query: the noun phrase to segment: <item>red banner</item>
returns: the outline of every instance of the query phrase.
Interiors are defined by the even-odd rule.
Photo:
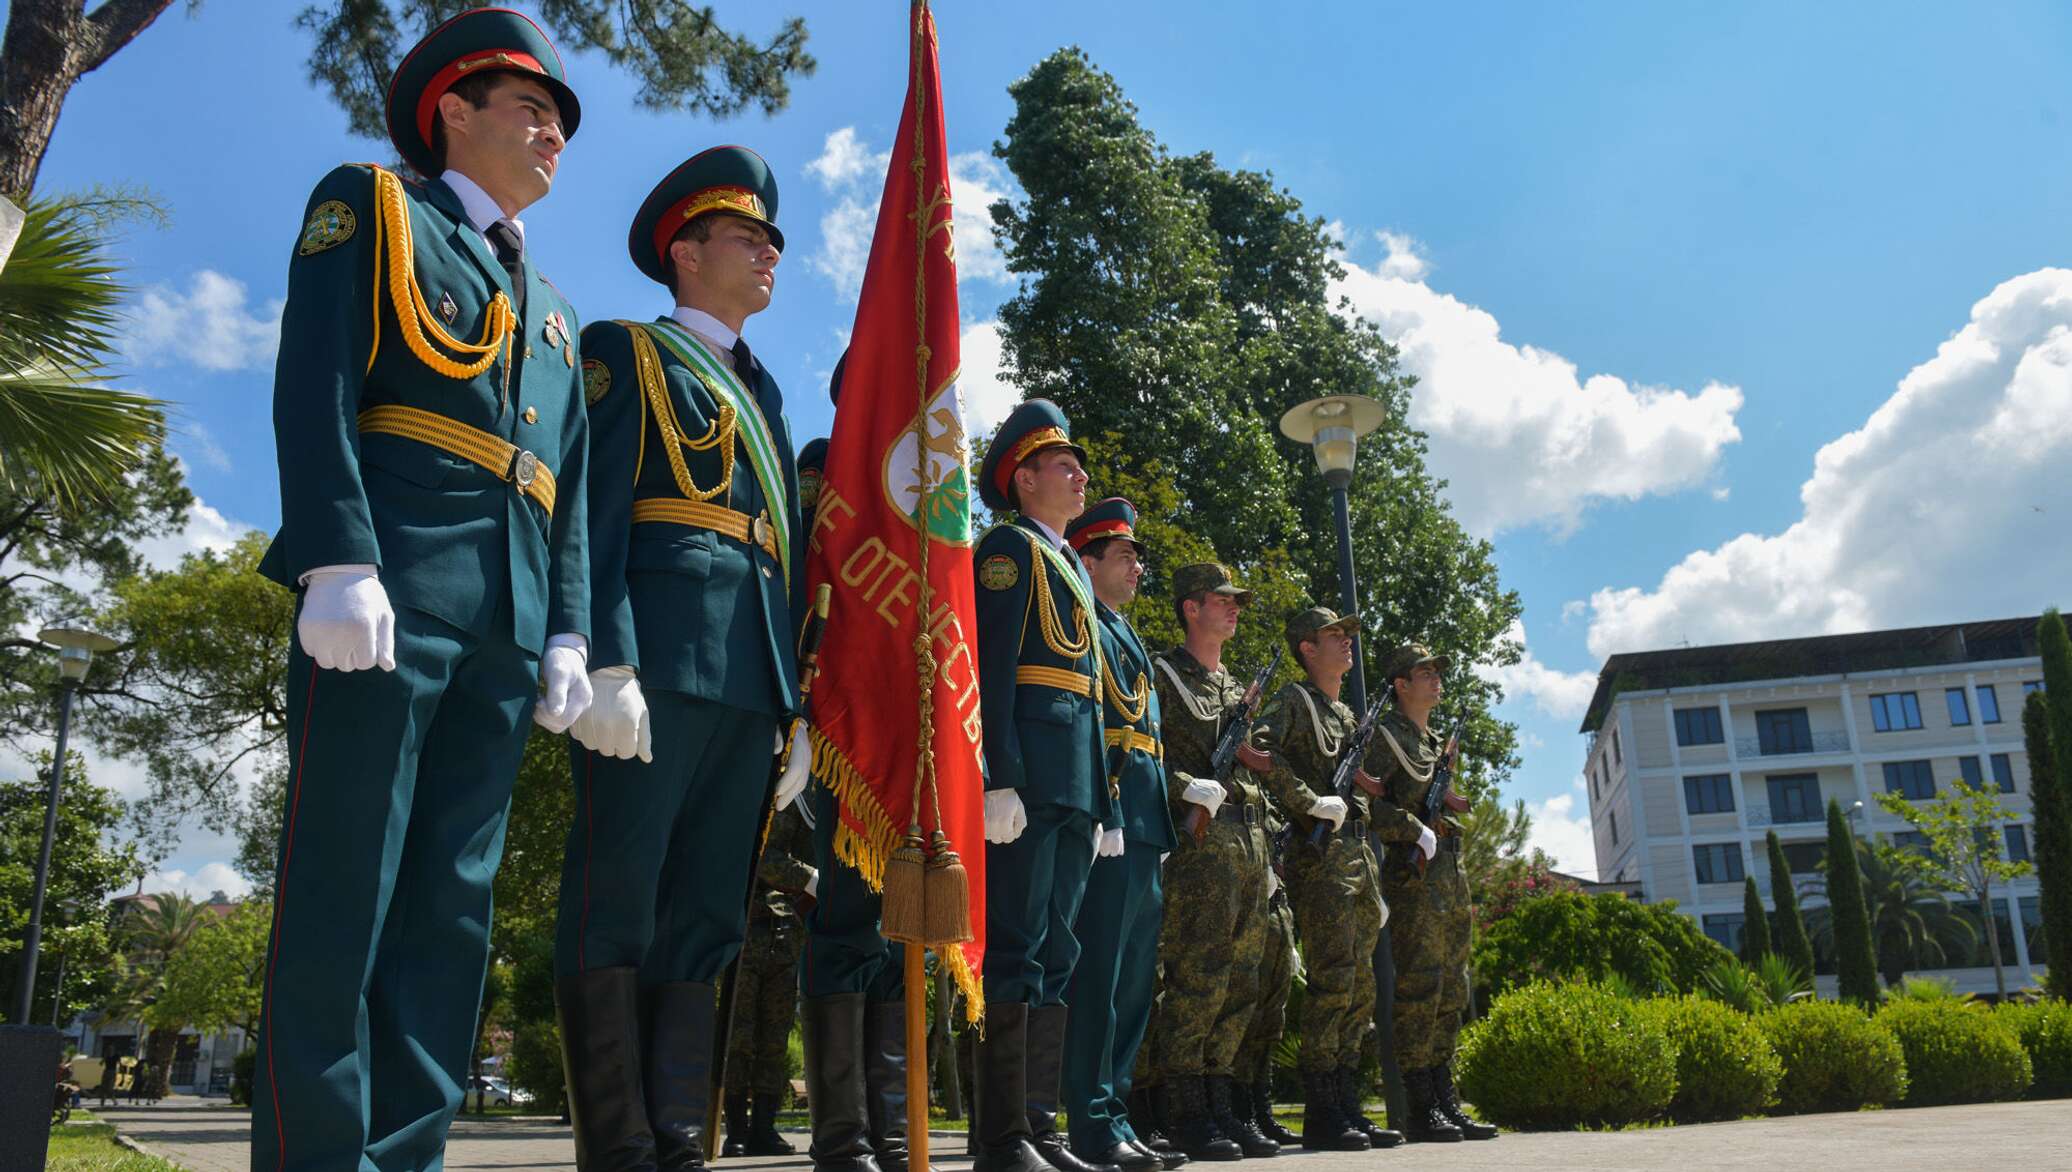
[[[973,940],[943,950],[974,1018],[984,1005],[978,979],[984,947],[983,794],[975,639],[969,448],[959,387],[959,323],[951,201],[935,25],[925,3],[912,5],[909,81],[846,361],[809,551],[808,581],[834,587],[818,677],[812,695],[815,775],[832,787],[840,803],[836,853],[880,890],[888,858],[912,824],[945,834],[967,870]]]

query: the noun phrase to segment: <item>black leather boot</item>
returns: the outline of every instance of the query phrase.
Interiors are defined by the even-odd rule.
[[[1245,1110],[1238,1111],[1239,1095],[1238,1084],[1228,1075],[1215,1075],[1205,1078],[1211,1114],[1220,1132],[1238,1143],[1246,1158],[1266,1158],[1278,1155],[1279,1145],[1265,1136],[1250,1117],[1249,1100],[1245,1101]]]
[[[908,1124],[905,1007],[900,1001],[867,1005],[865,1068],[870,1143],[881,1172],[908,1172],[907,1128]]]
[[[1427,1068],[1403,1071],[1409,1117],[1401,1130],[1410,1143],[1454,1143],[1463,1140],[1462,1133],[1435,1101],[1433,1072]]]
[[[1132,1128],[1144,1145],[1162,1157],[1178,1151],[1168,1138],[1160,1108],[1163,1097],[1156,1087],[1137,1087],[1132,1090],[1128,1103],[1129,1117]]]
[[[746,1091],[729,1090],[725,1098],[725,1122],[722,1157],[741,1157],[749,1154],[747,1145],[749,1128],[750,1097]]]
[[[1283,1146],[1290,1146],[1299,1142],[1299,1137],[1280,1123],[1273,1115],[1271,1093],[1271,1072],[1262,1072],[1257,1080],[1242,1086],[1255,1124],[1266,1137]]]
[[[673,1172],[705,1166],[705,1130],[709,1105],[716,993],[711,983],[671,982],[653,986],[645,995],[648,1020],[644,1091],[660,1170]]]
[[[1027,1117],[1033,1144],[1041,1157],[1060,1172],[1121,1172],[1116,1164],[1088,1162],[1072,1151],[1066,1137],[1057,1129],[1056,1118],[1061,1094],[1061,1084],[1068,1011],[1064,1005],[1032,1006],[1028,1012],[1027,1041]]]
[[[985,1012],[985,1033],[974,1044],[975,1107],[973,1125],[977,1146],[972,1172],[1056,1172],[1032,1144],[1027,1110],[1029,1006],[1025,1003],[988,1003]]]
[[[1337,1075],[1341,1106],[1347,1122],[1366,1135],[1372,1148],[1388,1148],[1398,1146],[1405,1141],[1399,1132],[1382,1127],[1364,1115],[1359,1071],[1354,1065],[1339,1068]]]
[[[1216,1162],[1241,1161],[1244,1152],[1235,1141],[1221,1134],[1210,1111],[1204,1079],[1199,1075],[1173,1075],[1164,1084],[1164,1116],[1168,1129],[1167,1134],[1176,1147],[1193,1159]]]
[[[559,979],[555,996],[578,1167],[582,1172],[652,1172],[657,1167],[655,1143],[642,1090],[642,1044],[638,969],[629,966],[589,970]]]
[[[805,999],[803,1021],[804,1061],[812,1126],[811,1157],[815,1167],[830,1172],[880,1172],[869,1141],[865,1057],[865,1001],[862,992]]]
[[[746,1156],[782,1156],[796,1154],[796,1147],[776,1130],[775,1120],[779,1107],[779,1096],[772,1094],[757,1093],[752,1097],[752,1120],[746,1139]]]
[[[1453,1079],[1451,1063],[1430,1068],[1434,1081],[1438,1106],[1461,1132],[1464,1139],[1472,1141],[1491,1140],[1497,1137],[1498,1129],[1494,1126],[1477,1121],[1467,1116],[1461,1106]]]
[[[1364,1151],[1372,1147],[1366,1133],[1344,1118],[1338,1095],[1335,1072],[1303,1070],[1303,1080],[1305,1096],[1304,1113],[1300,1142],[1305,1149],[1316,1151]]]

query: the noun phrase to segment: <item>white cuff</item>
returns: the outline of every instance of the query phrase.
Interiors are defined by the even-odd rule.
[[[306,585],[315,576],[330,573],[355,573],[378,578],[378,566],[370,563],[351,563],[349,564],[336,564],[312,568],[301,575],[298,580],[298,585]]]
[[[588,653],[588,643],[584,635],[573,633],[564,633],[552,636],[547,639],[543,652],[558,647],[569,647],[575,649],[587,663]]]

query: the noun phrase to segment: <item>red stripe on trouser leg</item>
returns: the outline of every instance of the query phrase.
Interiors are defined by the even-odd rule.
[[[594,766],[597,754],[594,750],[585,755],[584,799],[585,843],[583,882],[583,905],[579,923],[578,946],[578,972],[586,971],[587,928],[590,909],[590,866],[593,855],[594,827]]]
[[[298,746],[295,772],[286,824],[282,863],[277,877],[272,945],[269,949],[265,1003],[262,1007],[262,1023],[267,1041],[267,1067],[275,1117],[278,1154],[277,1169],[285,1166],[285,1140],[273,1052],[274,1029],[270,1014],[274,967],[280,950],[284,917],[286,878],[292,856],[303,769],[306,761],[307,743],[314,712],[314,693],[318,667],[312,662],[309,685],[305,703],[303,735]]]

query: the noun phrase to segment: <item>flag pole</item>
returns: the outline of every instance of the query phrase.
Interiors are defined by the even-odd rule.
[[[926,948],[916,942],[905,945],[903,992],[907,1051],[908,1165],[910,1172],[928,1172],[930,1130],[929,1057],[927,1047],[927,1005],[925,975]],[[948,1012],[948,1006],[938,1006],[938,1012]]]

